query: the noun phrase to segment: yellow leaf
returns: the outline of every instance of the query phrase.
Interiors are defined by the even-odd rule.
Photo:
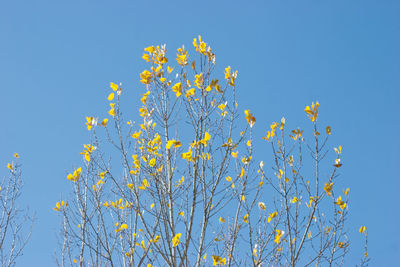
[[[246,223],[248,223],[248,220],[249,214],[247,214],[243,217],[243,221]]]
[[[244,168],[241,169],[240,177],[242,178],[244,176],[245,172]]]
[[[173,237],[172,242],[173,247],[175,247],[179,245],[181,236],[181,233],[178,233]]]
[[[112,101],[114,98],[114,93],[112,93],[114,92],[110,93],[107,99],[110,101]]]
[[[116,84],[112,82],[110,84],[111,89],[115,91],[117,91],[119,88],[120,87]]]

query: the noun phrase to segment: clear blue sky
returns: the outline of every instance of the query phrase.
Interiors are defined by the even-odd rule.
[[[7,174],[6,164],[15,152],[20,152],[25,184],[22,201],[38,214],[32,238],[17,266],[55,266],[53,257],[59,220],[52,208],[62,193],[69,193],[69,185],[64,175],[80,158],[78,153],[90,135],[84,126],[85,115],[104,114],[105,98],[109,82],[122,82],[134,101],[142,91],[137,74],[145,68],[141,57],[143,48],[149,45],[166,43],[171,57],[182,43],[190,46],[193,38],[200,34],[214,49],[220,67],[228,65],[239,70],[238,85],[241,106],[250,108],[257,118],[257,134],[261,136],[270,122],[285,116],[288,122],[302,126],[306,121],[303,108],[313,101],[320,100],[320,120],[331,125],[334,133],[333,144],[342,144],[343,150],[342,182],[351,188],[350,219],[348,223],[354,250],[348,263],[358,260],[362,244],[356,229],[364,223],[369,229],[369,250],[373,266],[395,266],[400,252],[399,229],[400,210],[397,204],[400,186],[399,177],[400,123],[398,107],[400,83],[400,1],[345,0],[327,1],[246,1],[40,1],[0,1],[0,114],[1,118],[0,139],[0,177]]]

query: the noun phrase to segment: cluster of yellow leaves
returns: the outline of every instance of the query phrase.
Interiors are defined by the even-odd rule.
[[[297,130],[292,130],[291,133],[293,134],[289,135],[293,140],[298,140],[296,139],[303,140],[302,136],[303,132],[303,131],[299,129],[295,129]]]
[[[346,208],[347,207],[348,207],[347,203],[346,202],[342,200],[341,196],[339,196],[336,200],[335,204],[340,206],[340,207],[342,210]]]
[[[121,95],[122,91],[121,83],[118,85],[112,82],[110,83],[110,87],[115,93],[116,91],[117,95]],[[108,98],[111,98],[111,100],[109,99],[110,102],[114,97],[113,93],[112,95],[110,94]]]
[[[293,197],[290,202],[293,204],[297,203],[298,201],[299,203],[299,198],[297,197]]]
[[[113,201],[107,201],[103,203],[103,206],[107,208],[111,207],[122,210],[128,208],[132,208],[133,206],[133,202],[131,202],[125,201],[125,203],[121,197],[119,200]]]
[[[190,161],[194,161],[194,157],[193,159],[192,156],[193,153],[190,147],[189,146],[188,152],[182,153],[181,155],[182,159],[185,159],[190,162]]]
[[[150,84],[151,80],[153,76],[153,74],[147,70],[144,70],[140,75],[141,80],[139,81],[145,84]]]
[[[150,186],[147,180],[148,179],[144,179],[142,182],[141,186],[137,187],[142,190],[146,190],[146,188],[148,188]]]
[[[176,59],[179,65],[183,67],[187,65],[188,63],[188,53],[185,49],[184,45],[183,44],[182,48],[178,48],[177,51],[177,57]]]
[[[215,255],[212,255],[213,262],[213,266],[220,265],[226,265],[226,259],[225,257],[223,258],[219,256]]]
[[[84,145],[84,147],[85,149],[79,154],[84,155],[85,160],[90,163],[91,157],[92,152],[96,149],[96,147],[91,145],[92,144],[86,144],[88,145]]]
[[[254,123],[255,125],[256,120],[254,116],[253,116],[251,112],[250,114],[250,110],[246,110],[244,111],[246,116],[245,117],[245,118],[249,124],[251,128],[252,126],[253,128]]]
[[[180,180],[179,178],[178,184],[177,182],[176,186],[177,187],[181,186],[184,182],[184,176],[182,176]]]
[[[182,86],[181,82],[176,83],[173,87],[172,85],[172,90],[176,95],[177,98],[182,95]]]
[[[310,109],[310,106],[306,106],[305,110],[304,110],[307,114],[309,118],[310,118],[312,122],[316,121],[318,116],[318,111],[319,103],[318,101],[314,104],[313,102]]]
[[[272,139],[276,134],[276,128],[280,125],[276,122],[273,122],[270,126],[271,131],[267,131],[267,135],[264,137],[261,138],[268,141],[272,141]]]
[[[86,117],[87,123],[86,121],[87,128],[89,131],[93,128],[92,127],[97,125],[97,119],[96,119],[93,117]]]
[[[235,188],[235,185],[230,176],[228,176],[225,178],[227,182],[231,182],[231,187],[234,188]]]
[[[211,136],[208,132],[205,132],[204,135],[203,139],[202,139],[198,141],[194,141],[189,145],[192,147],[197,147],[201,145],[204,145],[204,147],[207,147],[209,140],[210,142]],[[187,159],[189,161],[193,161],[196,159],[192,158],[192,152],[190,148],[189,147],[189,151],[186,153],[181,154],[181,156],[183,159]],[[208,157],[209,159],[209,156]]]
[[[68,207],[68,203],[64,201],[60,201],[62,202],[57,202],[56,205],[55,209],[54,207],[53,210],[57,211],[61,211],[62,207]]]
[[[177,233],[172,239],[172,243],[173,247],[175,247],[179,245],[181,236],[181,233]]]
[[[105,174],[106,173],[101,173],[100,176],[100,178],[95,185],[92,185],[92,187],[93,191],[97,191],[101,190],[102,187],[105,182],[104,180]]]
[[[130,174],[135,175],[137,175],[139,171],[140,167],[140,163],[138,155],[134,155],[136,154],[132,155],[133,161],[133,163],[132,170],[130,170]]]
[[[166,49],[165,45],[161,46],[150,46],[144,49],[145,52],[142,57],[145,61],[153,63],[156,65],[161,65],[169,62],[168,61],[168,60],[165,55],[166,55]]]
[[[123,224],[119,224],[118,222],[114,225],[118,228],[115,229],[116,234],[117,233],[126,229],[128,229],[128,225],[124,223]]]
[[[269,216],[267,220],[268,223],[270,223],[273,218],[275,218],[278,214],[276,211],[274,212],[269,214]]]
[[[147,101],[147,99],[150,93],[150,91],[148,91],[144,94],[142,94],[141,102],[145,105]]]
[[[71,174],[69,174],[67,175],[67,179],[75,182],[78,181],[81,175],[81,172],[82,170],[80,166],[78,169],[74,170],[75,171]]]
[[[326,192],[328,196],[331,196],[331,194],[333,187],[333,183],[325,183],[324,187],[324,191]]]
[[[225,78],[230,86],[235,86],[235,79],[236,81],[238,71],[236,70],[235,72],[231,71],[231,67],[229,65],[226,69],[225,67]]]
[[[211,48],[208,44],[203,41],[200,35],[198,37],[198,41],[195,37],[193,41],[193,45],[196,49],[196,52],[198,52],[206,56],[207,56],[209,62],[210,60],[214,65],[215,63],[215,56],[213,52],[212,54]]]
[[[115,103],[110,103],[110,110],[108,112],[109,115],[113,117],[115,116]]]
[[[276,230],[276,234],[274,240],[275,243],[278,244],[281,242],[281,239],[284,234],[284,231],[277,229]]]

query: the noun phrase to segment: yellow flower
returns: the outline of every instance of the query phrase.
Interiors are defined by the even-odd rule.
[[[69,174],[67,175],[67,179],[75,182],[80,178],[82,169],[81,168],[80,166],[78,169],[74,170],[73,174]]]
[[[20,157],[18,153],[14,153],[14,157],[17,158],[19,158]]]
[[[172,91],[176,93],[176,95],[177,99],[181,94],[182,96],[182,86],[181,82],[176,83],[172,88]]]
[[[221,218],[220,216],[219,221],[220,224],[225,223],[225,220],[222,216]]]
[[[281,241],[282,236],[284,235],[284,231],[276,229],[276,235],[274,239],[274,242],[277,244],[279,244]]]
[[[213,262],[213,266],[220,265],[226,265],[226,258],[222,258],[222,257],[216,255],[212,255]]]
[[[249,214],[245,214],[247,215],[244,215],[243,220],[245,223],[248,223],[248,220]]]
[[[255,125],[256,120],[254,116],[250,113],[250,110],[246,110],[244,111],[246,116],[245,118],[248,122],[251,128],[252,126],[253,128],[254,123]]]
[[[333,188],[333,183],[327,184],[329,183],[325,183],[324,188],[324,189],[328,196],[331,196],[331,192]]]
[[[179,215],[183,217],[184,217],[184,213],[185,215],[184,211],[181,211],[177,214]]]
[[[359,229],[360,234],[361,233],[364,233],[366,231],[366,227],[365,226],[361,226]]]
[[[173,247],[175,247],[179,245],[181,236],[181,233],[178,233],[173,237],[172,242]]]
[[[142,132],[141,131],[142,130],[136,131],[130,136],[135,139],[139,139],[140,136]]]
[[[313,122],[317,119],[318,115],[318,111],[319,103],[318,101],[314,104],[313,102],[310,109],[310,106],[306,106],[305,110],[304,110],[307,114],[308,116],[311,120]]]
[[[264,202],[258,202],[259,209],[260,208],[263,210],[267,209],[266,208],[266,206]]]
[[[237,158],[238,156],[238,151],[234,152],[232,150],[231,154],[233,158]]]

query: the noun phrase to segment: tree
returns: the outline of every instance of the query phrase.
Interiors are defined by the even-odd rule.
[[[328,125],[322,132],[318,120],[319,102],[306,107],[305,111],[311,122],[311,132],[309,138],[299,129],[288,131],[285,118],[273,123],[263,138],[272,151],[273,160],[264,171],[264,161],[256,161],[253,142],[253,129],[257,120],[249,110],[240,110],[236,97],[237,72],[227,67],[221,80],[214,76],[216,65],[212,48],[199,37],[193,41],[196,60],[190,60],[186,47],[177,48],[176,68],[169,66],[165,46],[151,46],[146,48],[142,58],[151,65],[139,75],[144,88],[139,113],[142,121],[138,125],[122,116],[122,86],[111,82],[109,117],[100,121],[94,117],[87,117],[86,127],[91,133],[91,143],[84,145],[82,164],[66,176],[73,186],[72,197],[58,201],[54,209],[62,215],[62,242],[58,264],[62,266],[72,264],[102,266],[193,266],[216,265],[240,266],[315,265],[342,265],[349,248],[345,225],[348,209],[348,189],[337,188],[336,182],[340,165],[341,146],[335,148],[336,156],[328,161],[328,140],[332,130]],[[362,266],[368,262],[366,248]]]
[[[3,178],[0,184],[0,262],[1,266],[6,266],[8,267],[15,266],[17,258],[21,256],[24,248],[31,236],[34,218],[30,216],[28,211],[23,209],[19,205],[19,199],[23,185],[21,175],[21,166],[18,162],[19,156],[17,152],[14,155],[16,162],[7,163],[7,167],[9,171],[9,175]],[[30,224],[30,229],[25,229],[27,224]]]

